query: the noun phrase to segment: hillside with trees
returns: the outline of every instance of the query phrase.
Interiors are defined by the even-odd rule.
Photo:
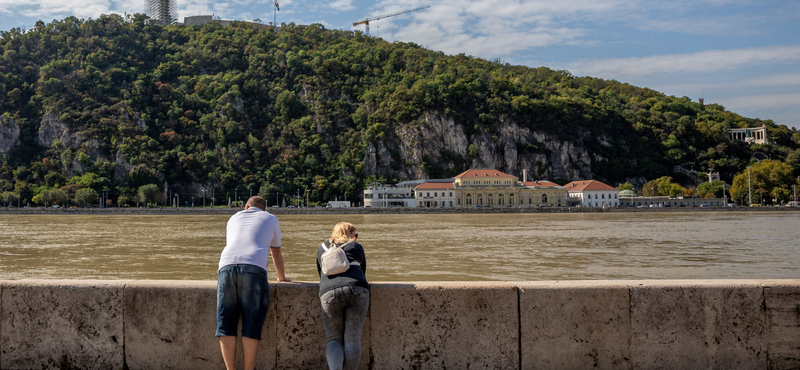
[[[408,179],[450,177],[470,168],[493,168],[520,176],[524,168],[534,177],[562,182],[590,177],[612,184],[627,182],[641,190],[647,181],[668,176],[673,183],[696,186],[699,172],[718,171],[728,184],[752,162],[755,153],[785,163],[793,176],[800,175],[800,132],[768,120],[748,119],[714,104],[708,105],[615,81],[573,76],[567,71],[525,67],[428,50],[412,43],[391,43],[359,33],[290,24],[276,29],[255,28],[247,24],[163,27],[149,23],[144,15],[123,17],[112,15],[86,20],[71,17],[25,30],[0,31],[0,203],[15,201],[60,205],[66,197],[82,204],[103,194],[114,203],[133,205],[162,202],[164,185],[184,201],[215,197],[217,204],[252,194],[265,195],[273,205],[277,196],[307,196],[312,202],[343,198],[359,203],[361,188],[373,181],[392,183]],[[770,145],[757,145],[729,141],[727,129],[768,126]]]

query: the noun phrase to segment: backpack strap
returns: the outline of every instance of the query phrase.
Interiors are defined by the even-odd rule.
[[[339,246],[338,246],[334,243],[331,242],[331,246],[335,248],[343,248],[349,244],[352,243],[354,243],[354,241],[349,241]],[[330,248],[325,246],[325,242],[324,240],[321,244],[322,247],[324,251],[328,251]]]

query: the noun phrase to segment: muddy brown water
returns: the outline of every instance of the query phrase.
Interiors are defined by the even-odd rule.
[[[315,260],[317,247],[338,220],[356,224],[368,258],[368,278],[372,281],[576,280],[597,279],[800,278],[800,217],[794,212],[749,212],[744,213],[642,213],[532,214],[288,215],[279,215],[283,234],[283,253],[288,277],[300,281],[318,281]],[[0,215],[0,279],[35,278],[106,279],[215,279],[218,259],[225,242],[225,226],[229,216],[205,215],[192,216],[180,215]],[[270,265],[270,278],[274,281],[274,270]]]

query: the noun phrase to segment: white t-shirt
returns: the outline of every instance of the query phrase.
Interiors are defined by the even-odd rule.
[[[278,249],[281,245],[281,232],[277,217],[256,207],[250,207],[249,209],[238,212],[228,220],[226,232],[226,245],[221,254],[219,268],[233,264],[248,264],[258,266],[266,269],[268,264],[270,247]]]

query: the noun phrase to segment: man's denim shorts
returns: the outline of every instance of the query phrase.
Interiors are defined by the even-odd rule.
[[[242,320],[242,336],[253,339],[261,340],[261,334],[267,312],[269,301],[269,287],[266,270],[258,266],[246,264],[226,265],[218,271],[217,312],[217,325],[216,336],[237,336],[237,329],[240,316]]]

